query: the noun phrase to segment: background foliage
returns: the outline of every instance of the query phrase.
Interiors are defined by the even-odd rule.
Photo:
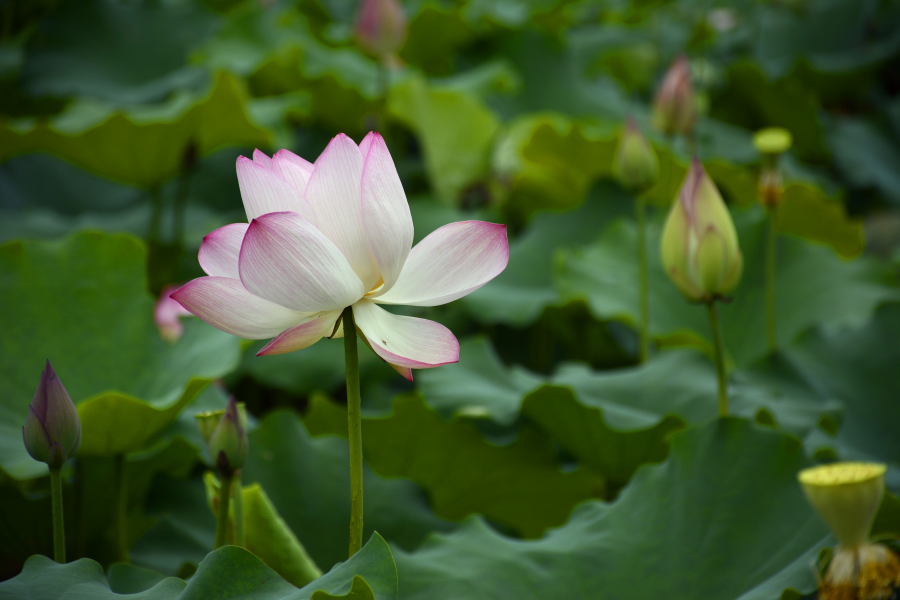
[[[803,499],[794,475],[812,462],[839,458],[885,461],[890,491],[899,490],[900,289],[897,284],[900,228],[900,4],[878,0],[609,0],[408,0],[409,34],[398,68],[387,69],[358,50],[352,37],[356,3],[324,0],[5,0],[0,5],[0,574],[0,598],[55,598],[73,589],[99,598],[139,592],[146,599],[222,597],[283,598],[616,598],[769,599],[801,597],[816,588],[809,562],[834,541]],[[206,232],[244,217],[233,165],[238,155],[287,147],[312,161],[338,131],[359,139],[372,128],[381,131],[400,171],[419,239],[451,220],[484,219],[509,225],[511,252],[509,268],[483,289],[446,307],[403,309],[448,325],[462,342],[460,363],[417,373],[411,385],[364,348],[362,356],[366,515],[366,549],[344,565],[349,517],[349,488],[341,342],[326,340],[294,354],[257,358],[261,342],[243,342],[190,317],[177,344],[163,341],[153,323],[153,303],[163,288],[202,275],[195,255]],[[686,142],[653,133],[648,113],[652,94],[666,67],[681,52],[689,56],[701,110],[695,149],[732,208],[746,265],[743,280],[722,314],[731,367],[732,417],[717,420],[710,331],[702,309],[685,301],[661,271],[657,249],[662,220],[690,162]],[[244,482],[252,486],[253,517],[266,534],[253,553],[229,547],[210,553],[215,525],[203,477],[209,459],[192,414],[222,406],[230,393],[254,415]],[[63,567],[35,555],[51,551],[47,470],[26,455],[18,432],[47,357],[77,403],[85,432],[81,454],[64,471],[69,554],[76,561]],[[638,364],[635,199],[611,180],[613,152],[626,117],[640,122],[661,160],[661,178],[650,191],[650,327],[657,350],[646,364]],[[787,187],[778,219],[778,351],[766,346],[763,295],[764,211],[755,203],[760,157],[751,144],[752,131],[773,124],[790,130],[796,143],[782,163]],[[327,575],[307,586],[284,557],[305,554]],[[878,533],[900,533],[898,502],[888,495],[875,526]],[[117,547],[114,514],[124,505],[130,565]],[[116,497],[121,464],[128,472],[127,498]]]

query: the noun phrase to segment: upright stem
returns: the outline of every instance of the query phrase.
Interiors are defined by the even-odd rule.
[[[64,564],[66,560],[65,533],[64,524],[61,468],[50,468],[52,507],[53,534],[54,540],[54,559],[57,563]]]
[[[233,510],[234,516],[234,545],[246,548],[245,539],[245,528],[242,493],[241,471],[236,469],[233,479],[233,484],[234,506]]]
[[[127,525],[128,513],[128,495],[127,462],[125,454],[120,454],[116,456],[117,498],[116,527],[116,537],[118,556],[118,560],[124,562],[128,562],[129,558],[128,531]]]
[[[767,317],[767,334],[769,350],[773,351],[777,348],[776,305],[776,292],[775,288],[776,282],[777,247],[777,234],[775,226],[776,216],[774,207],[769,211],[767,244],[766,253],[766,295]]]
[[[638,231],[638,246],[640,301],[640,363],[646,362],[649,356],[649,306],[648,271],[646,247],[646,204],[642,197],[638,197],[635,202],[636,216]]]
[[[725,353],[723,336],[715,300],[712,300],[707,303],[714,343],[716,368],[717,367],[718,385],[719,417],[727,416],[728,412],[727,376],[725,360]]]
[[[227,544],[227,535],[229,516],[229,505],[233,476],[231,475],[222,475],[219,498],[219,511],[214,549],[217,549]]]
[[[361,418],[361,404],[356,331],[351,307],[347,307],[343,314],[343,324],[347,389],[349,447],[350,461],[351,509],[349,554],[351,558],[362,547],[363,527],[363,470]]]

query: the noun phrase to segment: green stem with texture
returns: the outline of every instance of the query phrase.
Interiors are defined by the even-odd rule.
[[[646,245],[646,203],[642,197],[638,197],[635,202],[636,216],[638,231],[638,246],[640,301],[640,363],[646,362],[649,356],[649,304],[648,271]]]
[[[774,351],[777,347],[776,304],[776,291],[777,235],[775,224],[776,218],[775,210],[773,207],[769,212],[766,257],[766,296],[767,318],[767,334],[769,350]]]
[[[51,493],[52,501],[52,514],[54,546],[54,559],[57,563],[64,564],[66,560],[65,531],[64,524],[61,468],[50,468]]]
[[[234,475],[233,484],[234,505],[233,509],[234,523],[234,545],[245,548],[245,526],[243,506],[241,475],[241,471],[237,470]]]
[[[348,425],[350,464],[351,506],[350,536],[349,555],[353,556],[362,547],[363,527],[363,469],[361,418],[361,403],[358,359],[357,336],[351,307],[347,307],[343,314],[343,325],[346,371],[348,414]]]
[[[227,544],[227,536],[229,517],[229,506],[233,477],[233,475],[221,475],[219,499],[219,508],[214,549],[217,549]]]
[[[715,357],[718,381],[718,396],[719,416],[723,417],[728,415],[728,406],[727,375],[724,343],[720,321],[716,307],[715,300],[709,300],[707,304],[714,343]]]
[[[116,455],[117,500],[116,521],[116,539],[118,556],[118,560],[122,562],[129,562],[128,541],[128,490],[127,467],[127,460],[124,454]]]

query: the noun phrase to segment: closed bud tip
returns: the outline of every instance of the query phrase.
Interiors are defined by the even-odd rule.
[[[689,62],[686,56],[682,55],[675,59],[664,76],[655,96],[653,110],[654,125],[663,133],[669,135],[677,133],[684,135],[690,134],[697,117],[697,101],[694,92]]]
[[[36,460],[47,463],[51,468],[58,468],[76,453],[81,441],[81,426],[77,411],[68,393],[56,374],[48,360],[29,408],[23,428],[23,439],[27,452]]]
[[[659,163],[655,152],[633,119],[629,119],[624,128],[615,154],[613,166],[615,179],[626,189],[639,193],[648,189],[654,185],[659,175]]]
[[[355,32],[357,42],[364,51],[382,60],[386,60],[397,53],[403,46],[406,40],[408,23],[406,15],[402,5],[396,0],[362,0],[356,23]]]
[[[707,175],[699,160],[695,158],[669,213],[663,231],[661,243],[661,258],[667,273],[683,294],[692,300],[708,302],[725,295],[732,290],[740,280],[743,264],[736,231],[728,209],[711,178]]]
[[[230,475],[236,470],[242,467],[246,457],[248,446],[248,442],[245,425],[246,421],[234,399],[231,398],[227,407],[219,419],[217,424],[209,437],[209,445],[210,455],[220,473],[224,475]],[[208,420],[198,415],[198,425],[204,434],[204,429],[208,429]]]

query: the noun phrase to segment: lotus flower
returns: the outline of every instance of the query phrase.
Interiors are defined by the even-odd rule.
[[[389,151],[381,136],[371,132],[359,146],[342,133],[333,139],[314,165],[283,149],[270,158],[257,149],[252,160],[242,157],[237,158],[238,181],[250,224],[236,223],[217,229],[204,238],[198,261],[209,276],[196,279],[170,295],[189,311],[219,329],[249,339],[275,338],[257,354],[262,355],[287,353],[310,346],[324,336],[342,337],[340,317],[345,307],[352,306],[355,325],[373,351],[411,381],[413,368],[428,368],[458,361],[459,344],[447,327],[428,320],[392,314],[381,305],[437,306],[474,292],[505,269],[509,254],[505,225],[467,220],[440,227],[412,248],[413,225],[406,197]]]
[[[39,384],[29,408],[23,428],[23,439],[27,451],[35,460],[46,463],[52,468],[59,468],[76,453],[81,441],[81,425],[74,403],[48,360],[41,376]]]

